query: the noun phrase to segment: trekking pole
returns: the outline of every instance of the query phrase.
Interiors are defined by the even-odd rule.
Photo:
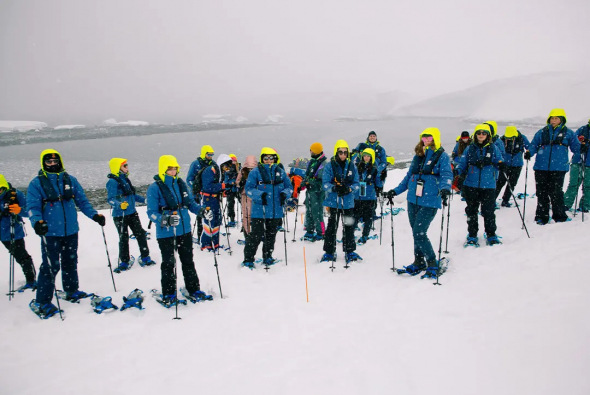
[[[394,230],[393,217],[394,219],[393,211],[393,207],[394,203],[392,198],[389,198],[389,203],[391,207],[392,211],[391,218],[390,216],[391,222],[391,236],[392,256],[392,266],[391,270],[395,272],[396,271],[395,264],[395,259],[394,234]]]
[[[109,253],[107,245],[106,237],[105,235],[104,228],[102,225],[101,228],[106,251],[108,262],[108,267],[109,267],[113,285],[115,293],[116,292],[117,292],[114,279],[112,267]]]
[[[523,218],[525,218],[526,208],[527,187],[528,179],[528,175],[529,161],[527,158],[526,163],[525,182],[524,198],[523,209]],[[523,219],[523,225],[522,229],[524,229],[525,224]]]
[[[298,209],[299,205],[297,203],[296,206],[296,210],[295,219],[294,232],[292,242],[296,242],[296,231],[298,215]]]
[[[337,233],[340,220],[340,216],[338,198],[337,196],[336,220],[336,221],[334,225],[334,235],[333,239],[334,251],[334,257],[335,259],[336,254],[337,238]],[[332,260],[332,264],[330,268],[333,272],[335,268],[334,264],[336,259]]]
[[[449,253],[448,248],[449,230],[450,218],[450,211],[452,198],[453,194],[452,193],[449,197],[447,211],[447,223],[446,238],[446,242],[445,249],[444,253],[448,254]]]
[[[582,187],[582,191],[584,192],[585,172],[585,170],[586,154],[582,154],[582,162],[581,166],[582,170],[582,179],[581,183]],[[582,215],[582,222],[584,222],[584,213],[585,207],[581,207]],[[583,193],[581,201],[580,199],[580,205],[582,205],[582,200],[586,205],[587,203],[585,198],[584,200],[584,195]]]
[[[44,247],[46,256],[49,264],[50,265],[50,269],[53,275],[53,268],[51,268],[52,265],[50,256],[49,255],[46,238],[43,234],[43,236],[41,236],[42,240],[42,246]],[[60,319],[64,322],[64,319],[60,305],[59,298],[57,292],[57,288],[55,284],[55,275],[54,277],[54,293],[56,300],[58,310],[60,315]]]
[[[525,230],[527,234],[528,238],[530,238],[530,236],[527,228],[525,222],[524,217],[521,212],[515,196],[509,182],[507,184],[514,201],[514,202],[522,221],[523,227]],[[506,174],[504,171],[504,175],[506,178]],[[525,192],[525,196],[526,198],[526,194]]]
[[[380,227],[380,234],[379,238],[380,242],[380,246],[382,244],[382,240],[383,220],[383,200],[384,200],[383,196],[380,196],[379,200],[381,208]]]
[[[283,229],[284,237],[284,238],[285,258],[286,266],[288,265],[287,250],[287,246],[286,231],[287,230]],[[286,208],[285,206],[283,210],[285,218],[287,217],[287,213]]]
[[[439,244],[438,257],[437,265],[438,267],[436,279],[436,282],[432,284],[435,285],[441,285],[439,281],[439,273],[441,268],[442,246],[442,242],[444,231],[445,213],[444,213],[446,205],[444,204],[442,205],[441,218],[441,227]]]
[[[220,296],[223,300],[222,288],[221,287],[220,278],[219,274],[218,265],[215,252],[214,249],[213,240],[211,237],[211,245],[213,249],[214,255],[213,253],[214,259],[214,265],[216,269],[219,287],[220,292]],[[208,221],[209,225],[210,229],[211,227],[211,221]],[[209,208],[206,209],[209,210]]]
[[[178,283],[177,276],[177,271],[176,252],[177,248],[176,237],[176,226],[173,226],[173,256],[174,270],[175,288],[174,293],[175,291],[175,314],[176,314],[173,320],[179,320],[182,318],[178,316],[178,308],[179,300],[177,294],[178,288],[177,281]],[[176,210],[173,214],[173,216],[177,214]]]
[[[14,296],[14,263],[15,259],[13,254],[14,250],[14,239],[15,215],[10,215],[10,234],[11,238],[10,243],[9,271],[9,291],[7,295],[9,298],[9,302]]]
[[[228,246],[228,250],[227,250],[230,256],[232,255],[231,245],[229,236],[230,234],[229,228],[228,228],[225,220],[225,216],[223,212],[222,213],[222,218],[224,226],[226,231],[226,235]],[[226,207],[227,209],[227,203],[223,209],[223,197],[221,201],[221,202],[223,210],[225,210]],[[215,249],[213,246],[213,251],[215,254]]]

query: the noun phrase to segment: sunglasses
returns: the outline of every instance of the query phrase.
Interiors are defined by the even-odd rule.
[[[169,167],[168,166],[167,171],[172,170],[178,170],[178,167]]]
[[[263,160],[275,160],[276,158],[276,156],[274,155],[266,155],[268,156],[263,156]]]
[[[209,157],[213,157],[214,155],[214,153],[206,153],[206,156]]]
[[[128,166],[128,164],[124,164],[121,166],[127,168]]]
[[[348,151],[346,151],[338,150],[337,153],[339,155],[347,155],[348,153]]]
[[[51,165],[55,164],[59,164],[59,159],[47,159],[43,162],[45,162],[45,164]]]
[[[486,135],[489,133],[485,131],[478,131],[474,134],[479,135]]]

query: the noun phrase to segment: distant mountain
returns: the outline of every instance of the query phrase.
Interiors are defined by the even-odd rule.
[[[491,119],[501,121],[523,121],[544,123],[551,109],[556,108],[564,108],[568,117],[568,123],[575,123],[586,122],[590,116],[590,108],[587,104],[590,100],[590,75],[577,72],[548,72],[496,80],[472,87],[464,90],[442,95],[410,105],[399,108],[394,108],[389,111],[389,115],[398,116],[418,116],[451,117],[478,119]]]

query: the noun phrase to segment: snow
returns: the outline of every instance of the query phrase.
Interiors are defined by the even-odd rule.
[[[532,121],[538,123],[545,123],[549,113],[554,108],[564,108],[570,125],[579,122],[586,123],[588,119],[587,98],[587,93],[590,89],[590,74],[578,72],[548,72],[515,77],[492,81],[464,90],[443,95],[400,108],[395,108],[390,111],[390,115],[414,116],[434,116],[485,119],[493,119],[499,121]]]
[[[0,121],[0,132],[7,132],[16,131],[23,132],[33,130],[39,130],[47,127],[47,124],[43,122],[33,121]]]
[[[121,122],[117,122],[115,119],[111,118],[103,121],[103,125],[112,126],[126,125],[127,126],[150,126],[149,122],[143,121],[138,121],[132,120]]]
[[[283,116],[281,115],[268,115],[264,123],[278,123],[282,122]]]
[[[202,118],[209,120],[220,119],[225,118],[229,118],[230,116],[230,114],[207,114],[202,116]]]
[[[243,116],[239,116],[235,118],[235,122],[239,123],[248,122],[249,120],[249,119]]]
[[[240,234],[232,228],[233,256],[223,252],[218,259],[224,299],[220,299],[212,254],[195,250],[194,255],[203,290],[214,295],[215,301],[179,307],[180,322],[173,320],[174,310],[165,310],[147,295],[143,310],[94,314],[87,299],[78,305],[61,302],[67,318],[41,321],[27,308],[33,293],[18,294],[10,303],[7,297],[0,298],[1,393],[12,394],[141,394],[186,393],[188,388],[197,388],[199,393],[238,394],[481,394],[590,394],[590,346],[588,342],[590,293],[587,283],[590,270],[583,247],[590,223],[590,217],[541,227],[533,223],[536,199],[527,199],[526,216],[531,239],[525,235],[516,207],[497,211],[498,234],[503,237],[504,245],[465,250],[462,246],[466,233],[465,203],[456,198],[451,203],[449,254],[451,265],[438,287],[416,277],[399,276],[391,271],[391,216],[383,219],[383,241],[374,240],[356,250],[365,260],[345,269],[340,250],[335,272],[317,261],[322,253],[322,244],[304,244],[297,239],[303,235],[300,206],[296,233],[297,243],[292,243],[295,214],[290,213],[286,245],[282,234],[278,234],[274,256],[283,259],[285,246],[288,250],[288,266],[283,261],[266,271],[241,268],[242,248],[235,243]],[[115,276],[118,293],[113,292],[102,235],[98,225],[79,213],[81,227],[79,257],[80,290],[111,296],[117,306],[131,290],[160,288],[160,267],[141,268],[137,264],[129,271]],[[413,261],[412,238],[406,211],[394,217],[396,268]],[[40,261],[40,244],[27,219],[27,247],[38,268]],[[110,217],[105,228],[111,258],[116,266],[118,236]],[[429,236],[438,251],[441,218],[439,213],[429,229]],[[403,178],[405,170],[391,170],[385,188],[393,188]],[[5,269],[0,271],[0,283],[6,288],[8,255],[2,247],[0,254]],[[162,262],[152,228],[151,257]],[[531,164],[527,193],[535,190]],[[16,268],[17,286],[24,282],[20,267]],[[524,191],[525,170],[515,191]],[[405,195],[396,198],[396,206],[405,208]],[[147,223],[144,206],[138,210],[145,227]],[[131,241],[131,254],[138,255],[137,243]],[[309,287],[309,304],[306,300],[306,273]]]
[[[54,130],[67,130],[82,129],[87,127],[84,125],[62,125],[55,127]]]

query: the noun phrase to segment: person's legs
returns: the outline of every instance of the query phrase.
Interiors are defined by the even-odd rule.
[[[55,278],[60,269],[60,254],[62,247],[62,238],[46,236],[45,238],[47,243],[46,245],[41,238],[42,263],[40,267],[38,279],[38,286],[36,294],[36,302],[42,305],[51,302],[54,293],[55,285]]]
[[[509,178],[508,183],[508,187],[506,188],[502,199],[503,203],[507,203],[511,201],[510,200],[517,184],[522,170],[522,166],[515,167],[508,167],[508,174]]]
[[[481,209],[482,215],[484,219],[484,228],[487,237],[495,236],[497,227],[496,226],[495,203],[495,189],[480,189],[479,193],[481,201]]]
[[[169,237],[167,238],[161,238],[157,240],[160,248],[162,261],[161,268],[161,277],[162,295],[169,295],[176,294],[176,277],[174,271],[175,262],[174,251],[174,237]]]
[[[563,187],[566,171],[550,171],[549,197],[551,201],[551,205],[552,215],[555,222],[565,222],[568,218],[565,209]]]
[[[119,235],[119,258],[120,262],[128,263],[130,259],[129,252],[129,241],[128,226],[124,216],[117,217],[112,217],[116,228]]]
[[[505,173],[502,171],[500,171],[499,174],[496,184],[496,187],[495,192],[496,198],[499,196],[502,189],[505,185],[507,183],[507,179]],[[508,172],[509,167],[505,167],[506,171]],[[508,190],[508,188],[505,189]]]
[[[419,250],[419,254],[414,253],[417,261],[419,257],[425,257],[428,262],[436,261],[436,256],[427,234],[429,227],[437,212],[436,208],[418,206],[414,205],[414,219],[412,228],[415,250]]]
[[[337,219],[340,215],[337,215],[337,209],[333,208],[329,208],[329,215],[327,228],[324,237],[324,241],[323,250],[328,254],[333,255],[335,254],[336,232],[338,226]]]
[[[571,164],[570,167],[569,177],[569,181],[567,189],[564,195],[564,205],[569,208],[572,208],[575,202],[575,199],[578,194],[579,187],[581,182],[582,174],[581,165],[577,164]]]
[[[468,231],[469,237],[477,237],[479,227],[478,226],[478,214],[480,205],[480,201],[479,197],[478,188],[463,186],[462,190],[462,194],[466,201],[466,205],[465,212],[467,216]]]
[[[590,210],[590,166],[585,166],[583,170],[583,194],[582,198],[580,202],[580,208],[587,211]]]
[[[147,232],[143,228],[138,214],[137,212],[125,218],[128,223],[128,225],[132,232],[134,234],[139,246],[142,259],[150,255],[149,248],[147,242]]]
[[[79,290],[79,284],[77,267],[78,261],[78,257],[77,253],[78,247],[78,233],[62,238],[61,264],[62,282],[64,290],[69,294],[73,293]]]
[[[191,232],[190,232],[177,237],[177,248],[180,261],[182,266],[182,270],[186,289],[190,295],[201,289],[193,258],[193,248]]]
[[[372,228],[373,224],[373,208],[375,201],[371,200],[361,201],[361,205],[360,209],[362,218],[364,222],[362,236],[368,237]]]
[[[356,250],[356,242],[354,238],[355,221],[354,220],[354,208],[342,210],[343,234],[343,249],[345,253],[352,252]],[[366,201],[370,203],[368,204],[372,214],[373,201]]]
[[[263,247],[263,259],[272,258],[272,252],[273,254],[275,244],[277,231],[278,227],[282,225],[282,218],[275,219],[269,219],[265,220],[265,225]]]
[[[265,231],[265,226],[263,218],[251,218],[250,223],[250,232],[246,240],[246,244],[244,250],[244,262],[254,262],[256,253]]]
[[[36,273],[34,265],[31,257],[28,253],[26,249],[24,239],[13,240],[13,244],[9,241],[4,241],[2,242],[9,252],[11,254],[12,254],[15,260],[21,267],[27,284],[31,284],[35,282],[36,278]]]
[[[536,187],[537,205],[535,217],[535,221],[545,224],[549,221],[549,203],[550,205],[549,192],[550,188],[549,183],[549,172],[545,171],[535,170],[535,181]]]

